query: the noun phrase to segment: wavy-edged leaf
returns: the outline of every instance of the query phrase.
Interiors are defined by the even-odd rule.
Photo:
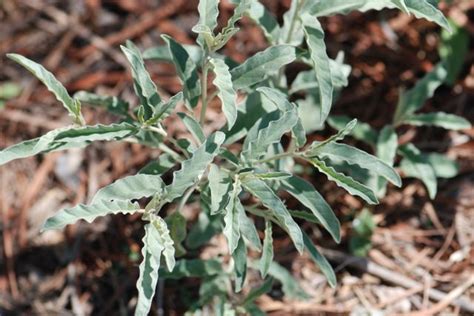
[[[135,126],[128,123],[118,123],[120,124],[85,126],[79,127],[72,126],[50,131],[43,136],[16,144],[6,148],[0,151],[0,165],[4,164],[12,160],[29,157],[41,153],[78,147],[86,147],[90,142],[97,141],[104,141],[119,140],[137,133],[139,129]]]
[[[103,201],[125,200],[138,199],[145,197],[149,197],[162,192],[165,186],[160,176],[144,174],[138,174],[136,175],[128,176],[117,180],[111,184],[100,189],[93,198],[91,204],[94,204]]]
[[[415,114],[410,116],[403,120],[403,124],[404,123],[417,126],[435,126],[451,130],[456,130],[467,129],[471,128],[471,123],[464,118],[456,115],[442,112],[434,112],[436,113],[431,113]]]
[[[172,272],[176,263],[175,258],[175,253],[174,242],[171,237],[170,232],[166,223],[165,220],[158,216],[151,214],[150,221],[151,223],[157,231],[160,237],[160,243],[163,248],[163,254],[168,271]]]
[[[327,176],[329,180],[333,181],[340,187],[344,189],[351,194],[358,196],[362,198],[370,204],[377,204],[378,200],[373,191],[368,187],[358,182],[352,178],[336,171],[333,167],[327,166],[325,162],[314,158],[310,159],[310,161],[319,171]]]
[[[280,32],[279,43],[290,44],[296,46],[300,46],[302,43],[304,35],[303,32],[300,18],[302,11],[302,7],[305,1],[296,0],[292,0],[290,7],[283,15],[283,24]],[[309,3],[309,1],[306,2]]]
[[[234,261],[235,283],[235,291],[236,293],[240,292],[242,288],[246,278],[247,268],[247,249],[243,238],[240,238],[237,246],[235,250],[232,255]]]
[[[98,217],[105,216],[109,214],[117,214],[121,213],[126,214],[130,214],[139,211],[140,207],[137,203],[133,203],[128,200],[119,200],[109,201],[101,200],[89,205],[80,204],[71,208],[66,208],[59,211],[53,216],[47,219],[43,227],[43,230],[61,229],[67,225],[72,224],[81,219],[90,223]]]
[[[380,132],[377,140],[376,147],[376,154],[379,159],[384,162],[389,166],[393,167],[395,159],[398,146],[398,137],[393,127],[389,126],[385,126]],[[376,187],[377,193],[379,197],[384,196],[386,191],[387,179],[380,177],[377,178]]]
[[[281,92],[275,89],[266,87],[261,87],[256,90],[262,93],[277,107],[282,111],[289,111],[297,107],[293,104],[292,104],[287,100],[287,96]],[[295,140],[296,147],[299,148],[303,146],[306,142],[306,133],[304,128],[300,117],[298,117],[297,123],[293,126],[292,131],[293,137]]]
[[[175,95],[171,97],[168,101],[161,102],[154,114],[150,119],[145,122],[146,125],[153,125],[157,123],[170,115],[175,108],[176,108],[177,104],[183,100],[183,94],[184,93],[180,92]]]
[[[160,235],[155,226],[151,223],[147,223],[145,226],[145,234],[142,240],[143,243],[142,252],[143,259],[139,267],[139,277],[136,286],[138,290],[138,299],[135,311],[135,315],[138,316],[148,315],[152,304],[159,275],[159,271],[161,255],[164,248],[162,244]]]
[[[207,26],[212,32],[217,25],[217,20],[219,13],[219,0],[199,0],[198,10],[199,14],[199,20],[198,24]]]
[[[323,198],[308,181],[296,176],[291,177],[281,181],[283,189],[289,193],[311,211],[322,225],[331,235],[336,242],[340,242],[340,225],[339,221],[333,212],[331,208]]]
[[[203,131],[200,125],[196,120],[196,119],[189,115],[183,112],[178,112],[177,114],[184,124],[188,130],[194,137],[198,142],[200,144],[204,142],[205,140],[205,136]]]
[[[400,147],[399,149],[404,158],[400,163],[400,167],[403,172],[409,176],[419,179],[423,182],[428,191],[430,198],[434,199],[437,193],[437,181],[435,171],[432,165],[426,161],[423,157],[421,152],[414,145],[410,143]]]
[[[225,237],[226,237],[229,249],[229,253],[231,254],[235,251],[238,246],[239,241],[241,237],[240,228],[241,223],[240,222],[239,210],[237,208],[237,204],[238,196],[241,190],[240,184],[236,182],[233,185],[233,189],[230,198],[229,202],[225,208],[224,223],[224,227],[223,232]]]
[[[320,125],[324,122],[329,114],[332,106],[332,102],[334,87],[332,81],[332,77],[330,64],[330,60],[327,54],[324,39],[324,31],[316,17],[304,14],[303,17],[303,26],[305,37],[310,53],[312,63],[315,71],[318,84],[318,88],[320,99]]]
[[[218,153],[220,148],[226,136],[221,132],[216,132],[209,137],[193,154],[191,158],[183,162],[180,170],[173,173],[173,180],[171,184],[167,186],[166,200],[170,202],[183,195],[185,191],[197,181],[198,181]]]
[[[230,200],[230,194],[232,190],[232,178],[228,174],[223,171],[215,164],[211,164],[209,170],[208,178],[209,182],[209,187],[211,195],[211,215],[222,213],[228,204]]]
[[[376,130],[372,128],[369,124],[362,122],[357,122],[357,123],[349,134],[358,140],[367,143],[371,145],[376,145],[378,135]],[[330,126],[335,129],[339,131],[343,130],[347,124],[353,120],[347,116],[329,116],[327,121]]]
[[[330,286],[334,288],[337,282],[336,277],[334,271],[332,267],[327,260],[318,250],[313,243],[308,235],[303,231],[303,235],[305,246],[311,257],[316,264],[317,264],[321,271],[326,277]]]
[[[298,122],[298,114],[296,108],[291,109],[293,110],[282,112],[277,119],[269,120],[267,127],[261,127],[258,123],[252,128],[244,142],[242,155],[250,159],[257,159],[262,155],[266,153],[270,145],[279,142],[284,134],[291,130]],[[250,132],[254,131],[254,133]]]
[[[129,103],[117,97],[113,96],[104,96],[89,92],[85,91],[79,91],[74,94],[74,99],[79,101],[83,104],[87,104],[98,107],[103,108],[110,112],[121,116],[128,117]]]
[[[280,35],[280,27],[275,17],[266,9],[264,5],[257,0],[251,0],[251,6],[247,13],[248,15],[263,32],[266,38],[270,44],[276,44]]]
[[[215,58],[211,58],[210,62],[213,67],[215,77],[213,81],[214,86],[218,88],[218,96],[221,101],[222,105],[222,109],[225,116],[227,120],[227,128],[231,129],[235,123],[237,116],[236,93],[233,87],[232,78],[228,67],[223,60]]]
[[[165,35],[161,36],[168,46],[172,59],[177,71],[178,76],[182,82],[184,97],[187,105],[193,108],[197,105],[201,92],[200,80],[197,71],[197,66],[188,54],[188,53],[184,47],[169,36]]]
[[[261,251],[262,246],[255,224],[251,218],[247,217],[245,210],[239,199],[236,199],[235,206],[239,214],[240,228],[241,234],[245,239],[249,241],[251,246],[257,251]]]
[[[327,144],[316,151],[313,150],[310,157],[319,157],[321,158],[326,157],[344,161],[350,164],[355,164],[376,174],[383,177],[395,185],[399,187],[401,186],[401,180],[399,175],[392,167],[376,157],[355,147],[344,144],[332,142]]]
[[[293,242],[297,250],[301,253],[304,247],[301,230],[300,228],[291,216],[285,205],[270,187],[263,181],[259,179],[251,177],[246,177],[242,179],[242,184],[247,191],[259,199],[264,206],[274,215],[283,229],[286,230]]]
[[[242,64],[231,70],[231,73],[233,81],[234,89],[243,89],[262,81],[265,79],[269,72],[276,71],[282,67],[292,62],[296,59],[295,47],[288,45],[275,45],[277,46],[272,46],[263,51],[256,54],[249,58]]]
[[[403,122],[406,118],[410,116],[424,105],[425,101],[433,96],[436,89],[443,84],[446,79],[448,73],[443,63],[439,63],[435,68],[418,81],[414,87],[404,92],[400,95],[395,114],[394,122],[397,123]]]
[[[76,123],[80,125],[84,124],[84,120],[81,113],[81,106],[80,102],[72,98],[69,94],[65,88],[55,77],[52,73],[47,70],[41,65],[25,57],[18,54],[7,54],[7,57],[12,60],[24,67],[43,83],[47,87],[49,91],[53,93],[58,101],[60,101],[67,110]]]
[[[161,101],[161,97],[160,97],[156,86],[145,67],[144,61],[138,49],[131,41],[127,41],[127,46],[120,46],[130,64],[134,85],[135,92],[139,98],[144,110],[144,118],[147,119],[151,118]]]
[[[273,261],[274,254],[273,249],[272,225],[271,221],[267,220],[265,222],[265,235],[263,245],[262,254],[259,263],[259,268],[262,278],[265,278],[270,268],[270,266]]]
[[[355,10],[363,12],[370,10],[381,10],[384,8],[398,8],[403,11],[407,11],[419,18],[424,18],[437,24],[449,30],[450,28],[448,22],[441,12],[428,1],[426,0],[344,0],[333,0],[331,1],[319,1],[313,7],[311,13],[319,17],[337,14],[346,14]]]
[[[354,120],[349,121],[343,128],[339,129],[337,133],[331,136],[325,140],[320,142],[313,142],[306,151],[304,155],[311,156],[315,155],[318,153],[324,150],[326,146],[335,142],[342,140],[348,135],[352,132],[352,131],[357,125],[357,119],[352,119]]]

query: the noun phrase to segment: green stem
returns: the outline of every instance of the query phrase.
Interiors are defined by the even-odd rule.
[[[205,120],[206,113],[208,101],[207,96],[207,92],[208,70],[208,54],[206,53],[203,59],[202,71],[201,86],[201,98],[202,106],[200,114],[200,124],[203,125]]]

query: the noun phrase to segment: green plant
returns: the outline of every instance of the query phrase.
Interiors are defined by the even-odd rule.
[[[426,0],[358,0],[316,1],[294,0],[281,25],[257,0],[234,1],[236,7],[233,15],[221,31],[216,33],[219,0],[200,0],[199,5],[200,21],[194,28],[199,46],[184,46],[164,34],[163,39],[166,44],[148,50],[142,55],[134,44],[129,41],[122,49],[131,66],[134,88],[140,103],[131,110],[128,103],[118,98],[80,92],[71,97],[63,86],[43,67],[20,55],[10,54],[9,58],[24,66],[42,81],[64,106],[72,118],[74,125],[51,131],[43,136],[7,148],[0,152],[0,165],[16,159],[53,151],[86,146],[94,141],[132,141],[160,149],[162,154],[137,174],[120,179],[98,191],[91,203],[61,210],[44,224],[44,229],[60,229],[81,219],[91,222],[100,215],[141,212],[145,226],[138,289],[137,315],[146,315],[150,309],[158,278],[175,279],[191,276],[201,278],[200,299],[191,306],[191,311],[213,302],[215,314],[242,312],[262,314],[254,302],[258,296],[270,290],[274,279],[281,282],[285,295],[302,298],[307,296],[287,271],[273,260],[272,229],[277,226],[287,232],[298,252],[307,250],[333,287],[337,283],[333,269],[294,219],[303,220],[323,226],[336,242],[340,241],[339,222],[325,200],[307,180],[295,174],[295,163],[309,163],[339,186],[370,204],[379,202],[372,188],[335,169],[337,163],[344,162],[369,171],[382,182],[388,181],[400,187],[400,177],[390,165],[394,146],[380,153],[381,159],[340,142],[347,135],[359,129],[356,120],[346,122],[337,134],[325,140],[307,144],[306,134],[322,127],[328,117],[336,92],[346,85],[350,67],[342,62],[342,55],[334,60],[327,56],[323,32],[318,17],[358,10],[397,8],[435,22],[449,30],[449,25],[441,13]],[[239,64],[218,52],[238,30],[236,24],[246,14],[262,28],[270,47]],[[168,100],[163,100],[145,68],[144,58],[174,63],[183,87],[182,91]],[[221,231],[225,235],[233,261],[225,268],[219,260],[178,259],[191,249],[197,249]],[[121,121],[110,125],[86,125],[81,112],[81,104],[103,107],[121,117]],[[227,124],[208,136],[204,131],[207,105],[215,97],[220,99]],[[228,300],[230,281],[234,279],[234,291],[239,292],[244,285],[248,268],[258,269],[263,277],[270,276],[261,286],[244,297]],[[162,119],[174,114],[177,105],[182,102],[185,106],[183,112],[176,113],[194,138],[193,142],[168,135]],[[189,230],[181,211],[186,204],[194,200],[202,205],[199,217]],[[290,86],[285,75],[285,66],[300,61],[312,69],[301,72]],[[287,191],[306,210],[288,210],[278,191]],[[261,253],[261,260],[255,261],[247,257],[247,246]],[[289,97],[296,92],[305,94],[306,98],[296,103],[288,102]],[[172,181],[166,184],[161,177],[172,172]],[[237,107],[237,93],[245,96],[245,100]],[[256,227],[264,227],[263,245]],[[393,133],[389,130],[383,134],[393,143]],[[290,144],[284,148],[282,139],[288,139]]]

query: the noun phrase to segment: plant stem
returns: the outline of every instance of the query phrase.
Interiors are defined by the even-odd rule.
[[[200,114],[200,122],[201,126],[204,124],[206,113],[208,101],[207,98],[207,92],[208,70],[208,54],[206,53],[203,59],[202,71],[201,86],[201,98],[202,106]]]

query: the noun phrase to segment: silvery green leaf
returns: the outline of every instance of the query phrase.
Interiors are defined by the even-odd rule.
[[[224,222],[224,227],[223,232],[227,240],[228,245],[229,249],[229,253],[232,254],[236,249],[238,245],[239,241],[241,237],[240,230],[240,220],[239,211],[237,208],[237,204],[238,196],[241,190],[240,184],[234,182],[232,192],[230,195],[229,203],[227,205],[225,209]]]
[[[219,0],[199,0],[198,10],[199,14],[199,20],[198,24],[207,26],[212,32],[216,28],[217,24],[217,20],[219,13]]]
[[[114,96],[103,96],[92,93],[85,91],[80,91],[74,94],[74,98],[83,104],[87,104],[107,109],[110,112],[122,116],[128,117],[129,103],[125,101]]]
[[[222,273],[222,264],[220,261],[213,259],[206,260],[198,259],[182,259],[177,261],[174,269],[172,273],[164,271],[162,277],[169,279],[179,279],[187,277],[203,278],[216,275]]]
[[[138,49],[131,41],[127,41],[127,46],[120,46],[130,64],[134,83],[134,88],[137,95],[144,110],[144,119],[146,120],[152,117],[155,110],[161,102],[161,98],[158,93],[156,85],[155,85],[145,67],[144,61]]]
[[[183,162],[180,170],[174,172],[172,183],[167,188],[166,201],[172,201],[179,197],[181,197],[188,188],[198,181],[218,153],[219,149],[223,142],[225,137],[222,132],[216,132],[209,137],[193,154],[191,158]]]
[[[243,238],[240,238],[238,242],[237,248],[235,250],[232,255],[234,261],[235,283],[235,291],[236,293],[240,292],[242,288],[246,278],[247,268],[247,249]]]
[[[209,186],[211,195],[211,215],[222,213],[228,204],[230,200],[230,195],[233,188],[232,183],[232,179],[227,173],[223,171],[215,164],[211,164],[209,170],[208,178],[209,182]]]
[[[99,203],[101,201],[105,201],[110,202],[116,200],[126,200],[139,199],[145,197],[149,197],[162,192],[165,186],[160,176],[144,174],[138,174],[119,179],[112,183],[102,188],[96,193],[91,202],[91,204]]]
[[[236,207],[239,214],[240,228],[241,234],[245,239],[249,241],[251,246],[257,251],[261,251],[262,246],[255,224],[251,218],[247,217],[245,210],[239,199],[237,199],[235,203],[236,203],[235,207]]]
[[[434,199],[437,193],[437,183],[436,174],[433,166],[424,159],[421,152],[413,144],[409,143],[399,148],[400,152],[404,158],[400,163],[400,167],[403,172],[410,177],[413,177],[421,180],[427,188],[430,198]]]
[[[355,147],[339,143],[331,142],[313,151],[309,154],[306,154],[310,157],[316,157],[334,159],[342,160],[350,164],[355,164],[376,174],[383,177],[395,185],[399,187],[401,186],[401,181],[400,177],[392,167],[376,157]]]
[[[362,122],[358,122],[352,129],[349,134],[358,140],[367,143],[371,145],[375,145],[377,141],[377,131],[372,128],[369,124]],[[338,131],[342,131],[352,119],[346,116],[329,116],[327,121],[330,126]]]
[[[398,8],[403,11],[407,10],[418,18],[423,18],[436,23],[446,29],[450,29],[448,22],[442,13],[427,0],[349,0],[334,0],[330,1],[319,1],[312,9],[311,13],[319,17],[324,16],[328,16],[336,14],[345,14],[357,10],[363,12],[370,10],[381,10],[384,8]]]
[[[339,129],[337,133],[331,136],[325,140],[320,142],[313,142],[306,151],[305,155],[310,157],[323,150],[324,150],[325,146],[344,139],[347,135],[349,135],[352,131],[357,125],[357,119],[354,119],[349,122],[341,129]]]
[[[289,111],[295,108],[297,105],[292,104],[287,100],[287,96],[281,92],[275,89],[266,87],[261,87],[256,90],[262,93],[277,107],[282,111]],[[298,117],[298,121],[292,129],[292,133],[295,140],[296,147],[299,148],[303,146],[306,142],[306,134],[300,117]]]
[[[146,165],[142,168],[139,171],[140,174],[146,174],[158,176],[162,175],[172,168],[172,167],[176,165],[177,161],[171,154],[166,153],[162,153],[156,160],[152,160]]]
[[[205,136],[200,124],[196,120],[195,118],[183,112],[178,112],[177,114],[184,124],[188,130],[194,137],[198,142],[200,144],[204,142],[205,140]]]
[[[398,146],[398,138],[393,127],[389,126],[385,126],[380,132],[377,140],[376,149],[376,155],[384,162],[390,166],[393,167],[395,159]],[[387,180],[381,177],[377,177],[376,188],[378,196],[381,197],[385,195],[386,190]]]
[[[296,59],[295,47],[288,45],[275,45],[277,46],[272,46],[263,51],[256,54],[247,59],[244,63],[237,67],[232,69],[231,73],[233,81],[234,89],[244,89],[264,80],[269,72],[273,72],[290,63]]]
[[[186,254],[186,250],[181,243],[185,240],[187,232],[186,227],[186,218],[179,212],[174,212],[166,217],[165,220],[168,227],[170,236],[173,241],[176,254],[176,257],[180,257]]]
[[[233,87],[232,78],[228,67],[223,60],[215,58],[211,58],[210,62],[213,67],[215,77],[213,81],[214,86],[218,88],[218,96],[221,101],[222,107],[223,112],[227,120],[227,128],[230,129],[232,128],[237,118],[237,110],[236,99],[237,95]]]
[[[81,113],[81,105],[79,101],[71,98],[69,94],[62,84],[56,79],[52,73],[47,70],[41,65],[23,56],[16,54],[7,54],[7,57],[21,65],[25,68],[41,81],[48,89],[48,90],[54,94],[57,100],[61,102],[66,109],[77,124],[82,125],[84,124],[84,120]]]
[[[337,282],[335,274],[333,269],[327,260],[318,250],[313,243],[308,235],[303,231],[303,235],[305,246],[314,262],[317,264],[321,271],[326,277],[330,286],[334,288]]]
[[[242,184],[247,191],[259,199],[264,206],[269,209],[271,213],[275,216],[282,228],[287,231],[297,250],[301,253],[304,247],[301,230],[297,223],[295,222],[284,204],[271,188],[263,181],[259,179],[251,177],[244,177],[242,180]]]
[[[280,32],[279,43],[290,44],[296,46],[301,45],[303,40],[303,32],[300,17],[302,12],[302,6],[304,1],[298,0],[292,0],[290,7],[288,11],[284,13],[283,18],[283,25]]]
[[[273,172],[261,172],[253,174],[257,177],[257,178],[265,180],[283,180],[288,178],[292,176],[292,174],[287,172],[275,171]]]
[[[409,90],[401,93],[395,114],[394,122],[397,123],[403,122],[406,118],[410,116],[424,105],[425,101],[433,96],[436,89],[443,84],[447,76],[447,71],[445,67],[441,62],[434,69],[417,82],[415,86]]]
[[[442,112],[436,112],[432,113],[414,114],[404,119],[403,122],[404,123],[417,126],[434,126],[441,127],[446,129],[455,130],[467,129],[471,128],[471,124],[469,121],[462,117],[455,115]]]
[[[263,249],[261,257],[259,263],[259,268],[262,278],[265,278],[269,270],[270,266],[273,261],[274,254],[273,249],[272,225],[271,221],[267,220],[265,222],[265,235],[263,245]]]
[[[161,61],[166,62],[174,62],[169,49],[167,45],[161,45],[146,49],[143,53],[143,58],[146,60],[150,59],[151,60]],[[185,49],[189,56],[196,65],[202,63],[203,53],[202,48],[196,45],[182,44],[182,47]]]
[[[326,165],[324,161],[313,158],[310,161],[319,171],[327,176],[329,180],[333,181],[340,187],[345,189],[349,193],[360,197],[370,204],[377,204],[378,200],[375,195],[373,191],[368,187],[358,182],[352,178],[336,171],[335,169],[331,167]]]
[[[291,109],[293,110],[282,112],[277,119],[269,120],[266,126],[262,126],[258,123],[251,129],[244,142],[242,155],[250,159],[257,159],[262,155],[266,153],[270,145],[279,142],[284,134],[291,130],[298,122],[298,114],[296,108]],[[267,119],[264,116],[262,120]],[[253,134],[252,131],[256,131]]]
[[[250,18],[254,21],[256,25],[260,27],[270,44],[276,44],[280,35],[280,27],[275,17],[257,0],[251,0],[251,6],[247,13]]]
[[[312,212],[296,210],[290,210],[290,214],[294,217],[297,218],[302,219],[311,223],[320,224],[320,222]]]
[[[40,137],[19,143],[6,148],[0,151],[0,165],[4,164],[12,160],[29,157],[37,154],[42,153],[65,149],[86,147],[90,142],[97,141],[104,141],[119,140],[137,133],[139,129],[135,126],[128,123],[118,123],[120,124],[103,125],[85,126],[77,127],[71,126],[51,131]]]
[[[164,248],[162,244],[160,235],[155,226],[151,223],[147,223],[145,226],[145,234],[142,240],[143,242],[142,253],[143,259],[139,267],[139,277],[137,281],[138,297],[137,305],[135,311],[135,315],[138,316],[148,315],[152,304],[159,275],[158,274],[160,265],[161,255]]]
[[[66,208],[59,211],[54,215],[52,217],[48,218],[43,227],[43,230],[61,229],[67,225],[72,224],[82,219],[90,223],[98,217],[105,216],[109,214],[120,214],[118,213],[129,214],[134,213],[141,209],[137,203],[133,203],[128,200],[116,200],[112,201],[100,200],[95,203],[88,205],[80,204],[71,208]]]
[[[330,60],[327,54],[324,39],[324,31],[317,18],[310,15],[304,15],[302,18],[305,37],[311,56],[311,58],[316,75],[317,80],[321,106],[320,113],[320,118],[321,124],[326,120],[332,106],[332,101],[334,88],[333,84],[330,64]]]
[[[162,101],[157,108],[154,114],[150,119],[145,122],[146,125],[153,125],[160,121],[169,116],[176,107],[178,103],[182,101],[183,99],[183,94],[184,93],[180,92],[179,93],[170,98],[168,101]]]
[[[183,84],[183,92],[186,103],[189,107],[193,108],[197,105],[201,92],[201,88],[199,76],[197,72],[197,67],[193,60],[189,57],[188,53],[183,46],[167,35],[162,35],[162,37],[168,46],[174,64],[176,68],[177,73]]]
[[[291,176],[293,177],[280,181],[284,190],[285,190],[311,211],[321,224],[331,235],[336,242],[340,242],[340,223],[330,207],[324,199],[308,181],[296,176]]]
[[[441,154],[433,153],[426,154],[422,153],[421,155],[423,159],[427,162],[432,166],[434,171],[437,178],[446,178],[448,179],[457,176],[459,171],[459,166],[456,161],[449,158]]]
[[[166,223],[165,220],[158,216],[153,214],[149,214],[150,218],[149,217],[150,222],[158,232],[160,239],[160,243],[163,248],[163,253],[162,253],[165,258],[166,268],[167,266],[168,271],[172,272],[174,268],[175,264],[175,252],[174,243],[171,237],[170,232]]]

